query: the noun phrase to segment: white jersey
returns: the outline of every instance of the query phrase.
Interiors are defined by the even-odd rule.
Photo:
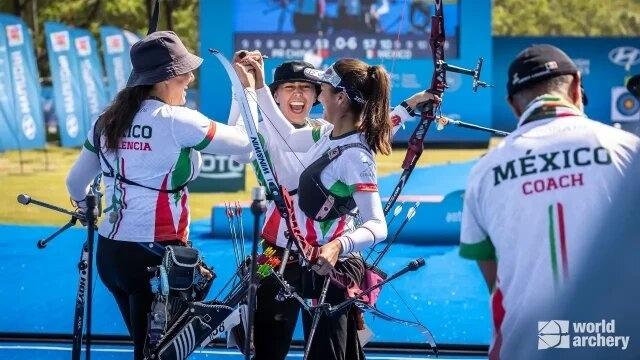
[[[310,165],[330,150],[346,145],[357,143],[362,144],[366,149],[359,147],[354,147],[347,149],[338,157],[329,163],[320,176],[321,183],[331,194],[341,197],[350,197],[356,192],[378,192],[376,164],[373,155],[362,134],[356,131],[348,133],[338,137],[331,137],[332,125],[328,124],[316,130],[317,140],[305,155],[305,163]],[[358,224],[353,215],[345,214],[334,220],[322,221],[316,221],[308,217],[300,210],[301,216],[298,220],[301,227],[305,229],[305,240],[312,245],[323,245],[343,235],[353,232]],[[351,212],[357,214],[357,208]]]
[[[267,87],[257,90],[257,98],[262,114],[260,131],[267,135],[265,139],[271,162],[279,182],[290,190],[297,189],[300,175],[313,161],[329,150],[338,146],[356,142],[361,142],[368,147],[361,137],[356,134],[334,140],[329,136],[334,126],[320,118],[309,121],[306,127],[308,136],[305,140],[307,144],[287,144],[277,129],[277,117],[282,117]],[[351,195],[355,191],[378,191],[374,159],[371,153],[358,148],[348,150],[322,173],[323,186],[341,196]],[[306,217],[298,205],[298,196],[296,192],[293,196],[296,217],[302,233],[309,243],[322,245],[343,234],[351,232],[355,226],[352,216],[345,216],[332,221],[316,222]],[[277,211],[274,203],[270,202],[268,208],[262,235],[265,240],[284,248],[288,242],[285,235],[286,225]],[[394,126],[394,133],[411,117],[403,106],[398,106],[389,114]],[[294,152],[293,147],[302,145],[304,151]],[[362,172],[354,170],[363,166]]]
[[[463,257],[476,260],[497,260],[497,281],[491,301],[495,329],[489,358],[498,360],[501,346],[513,340],[509,337],[516,328],[523,326],[521,316],[531,304],[555,298],[560,288],[570,282],[579,261],[589,247],[585,242],[592,231],[590,226],[603,215],[601,209],[606,209],[632,158],[639,152],[640,140],[633,135],[589,119],[575,107],[555,97],[543,96],[531,103],[520,120],[519,127],[477,163],[471,171],[465,195],[462,223],[460,253]]]
[[[112,176],[104,176],[106,206],[104,210],[105,216],[98,230],[101,235],[110,239],[139,242],[175,240],[186,241],[188,237],[190,219],[187,188],[179,189],[199,174],[201,163],[200,151],[227,153],[225,149],[238,153],[244,149],[248,152],[251,148],[243,128],[239,133],[234,128],[212,121],[199,112],[185,107],[168,105],[156,100],[144,100],[128,132],[120,141],[116,151],[107,151],[104,136],[100,140],[101,148],[100,167],[104,174],[115,173],[145,187],[128,184]],[[93,138],[92,127],[84,147],[97,154]],[[175,193],[166,192],[178,189]]]
[[[299,210],[297,191],[300,175],[307,165],[302,162],[305,157],[304,152],[293,152],[281,139],[275,128],[271,125],[271,120],[261,113],[259,125],[259,137],[263,146],[267,152],[267,158],[277,176],[278,183],[285,187],[291,195],[295,209]],[[286,247],[287,239],[284,235],[287,228],[273,201],[268,201],[262,235],[263,239],[272,244],[282,247]],[[230,112],[230,125],[243,122],[235,93]],[[321,119],[307,119],[306,123],[298,128],[315,129],[327,123]],[[255,157],[252,152],[249,156],[233,156],[232,160],[242,163],[250,162]],[[259,183],[264,186],[264,182],[259,173]],[[257,162],[253,161],[254,169]]]
[[[287,189],[292,196],[293,206],[296,211],[296,218],[300,221],[304,215],[300,210],[298,206],[298,196],[297,191],[300,175],[304,170],[307,165],[305,161],[305,153],[301,152],[293,152],[286,148],[286,144],[281,141],[277,141],[278,135],[272,127],[266,124],[269,120],[262,118],[260,132],[270,134],[265,137],[261,137],[268,152],[267,156],[276,173],[278,182]],[[262,233],[262,237],[270,243],[282,247],[286,247],[287,239],[284,234],[287,229],[286,224],[279,213],[273,201],[269,201]],[[316,129],[327,123],[323,119],[309,119],[302,128]]]

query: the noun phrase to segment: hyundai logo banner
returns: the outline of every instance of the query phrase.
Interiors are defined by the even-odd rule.
[[[103,46],[103,57],[109,84],[108,89],[109,99],[113,99],[120,90],[125,87],[130,73],[132,69],[129,53],[131,46],[141,38],[130,32],[116,27],[108,26],[104,26],[100,28],[100,35]]]
[[[83,121],[85,129],[89,130],[92,124],[102,112],[108,101],[104,80],[103,69],[99,57],[97,44],[91,33],[85,29],[74,29],[70,31],[78,61],[79,68],[77,70],[80,81],[83,98]]]
[[[71,34],[72,28],[60,23],[45,22],[45,38],[53,83],[55,111],[58,121],[61,145],[65,147],[80,147],[84,142],[89,128],[85,126],[84,115],[84,102],[78,58]]]
[[[45,140],[43,117],[39,96],[40,91],[39,78],[32,41],[27,26],[20,18],[6,14],[0,14],[0,150],[43,148]]]
[[[625,88],[627,80],[633,75],[640,74],[640,39],[636,37],[619,38],[615,37],[588,38],[560,37],[494,37],[494,83],[496,87],[492,89],[493,93],[493,126],[499,129],[509,131],[513,130],[516,125],[516,120],[506,101],[506,71],[512,59],[523,49],[533,44],[551,44],[564,50],[572,59],[580,70],[584,87],[590,103],[585,107],[585,113],[591,118],[607,124],[619,123],[631,129],[633,124],[639,124],[640,118],[640,102],[629,93]]]

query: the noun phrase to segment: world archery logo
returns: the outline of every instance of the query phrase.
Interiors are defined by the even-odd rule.
[[[622,350],[627,350],[629,346],[630,336],[617,335],[616,330],[616,319],[601,319],[601,320],[589,322],[571,322],[568,320],[560,320],[538,321],[538,350],[553,349],[584,348],[612,348]]]
[[[563,348],[570,348],[569,321],[565,320],[551,320],[549,321],[538,321],[538,349]]]
[[[16,24],[12,25],[8,25],[5,27],[8,41],[8,44],[10,47],[22,45],[24,41],[22,26],[19,24]]]

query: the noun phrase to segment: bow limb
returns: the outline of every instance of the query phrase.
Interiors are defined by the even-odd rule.
[[[158,22],[159,18],[159,6],[160,8],[159,0],[156,0],[153,7],[151,16],[150,16],[149,20],[147,36],[157,31]]]
[[[357,307],[363,311],[371,314],[372,316],[380,318],[384,320],[402,325],[416,328],[420,333],[424,335],[427,343],[436,355],[438,354],[437,345],[434,337],[429,329],[419,321],[413,321],[401,319],[387,314],[378,309],[374,306],[372,306],[364,302],[359,301],[355,303]]]

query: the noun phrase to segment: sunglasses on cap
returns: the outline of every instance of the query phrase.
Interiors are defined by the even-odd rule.
[[[362,105],[366,102],[363,97],[361,92],[353,87],[352,85],[344,81],[336,72],[332,64],[330,67],[323,71],[310,68],[303,69],[306,76],[317,81],[331,85],[339,91],[345,92],[345,93],[349,99]]]

